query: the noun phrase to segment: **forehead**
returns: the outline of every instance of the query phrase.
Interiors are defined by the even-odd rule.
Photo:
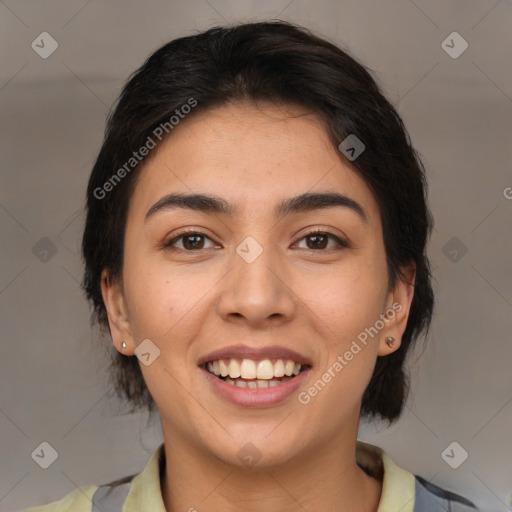
[[[344,162],[330,141],[322,121],[318,116],[300,107],[237,103],[198,113],[183,120],[155,149],[140,171],[130,207],[140,216],[165,194],[176,191],[184,193],[209,193],[224,198],[236,207],[236,213],[251,212],[256,213],[272,209],[285,198],[309,192],[336,191],[348,196],[363,205],[371,222],[378,222],[378,208],[371,192],[365,183],[348,164]]]

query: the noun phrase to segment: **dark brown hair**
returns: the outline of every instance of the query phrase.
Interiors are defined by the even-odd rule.
[[[373,374],[362,399],[361,412],[364,417],[396,420],[401,414],[408,391],[408,380],[404,370],[405,356],[420,333],[428,331],[434,304],[429,263],[426,254],[426,246],[432,225],[432,218],[427,205],[424,169],[400,117],[364,66],[337,46],[301,27],[283,21],[271,21],[213,28],[199,34],[173,40],[154,52],[138,70],[131,75],[108,118],[104,140],[90,177],[87,192],[87,214],[82,246],[85,268],[83,287],[93,307],[92,319],[105,328],[108,322],[100,287],[101,271],[107,268],[112,279],[122,278],[124,236],[128,206],[141,163],[127,170],[126,163],[154,132],[173,115],[193,98],[196,104],[191,115],[240,100],[298,104],[320,116],[335,149],[349,135],[354,135],[364,143],[365,150],[354,161],[338,153],[365,182],[374,195],[381,213],[390,287],[405,276],[402,271],[410,262],[416,265],[414,295],[405,332],[399,349],[387,356],[377,358]],[[143,378],[137,358],[124,356],[112,348],[111,377],[118,396],[127,400],[133,408],[146,407],[152,412],[155,405]],[[123,178],[112,183],[112,178],[124,164]],[[111,185],[106,194],[104,186],[110,180]]]

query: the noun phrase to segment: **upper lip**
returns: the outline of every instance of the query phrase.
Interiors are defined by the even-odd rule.
[[[250,359],[258,361],[266,359],[274,359],[292,360],[303,365],[311,365],[311,361],[307,357],[302,355],[295,351],[285,347],[275,345],[257,348],[246,345],[240,344],[226,347],[214,351],[200,358],[198,362],[199,366],[209,362],[221,359],[228,359],[232,358],[239,359]]]

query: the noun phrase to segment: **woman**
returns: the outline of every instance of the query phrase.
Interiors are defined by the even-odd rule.
[[[434,302],[426,246],[432,223],[427,204],[424,171],[400,118],[366,70],[341,49],[299,27],[283,22],[267,22],[212,29],[198,35],[174,40],[157,50],[128,81],[108,122],[106,136],[89,181],[83,249],[85,264],[84,287],[100,325],[108,327],[115,352],[112,373],[118,392],[134,406],[159,410],[164,440],[143,471],[108,484],[81,487],[57,502],[31,511],[227,511],[231,510],[401,512],[476,510],[470,501],[434,485],[396,465],[381,448],[356,440],[360,417],[396,422],[402,411],[408,390],[404,366],[406,355],[419,335],[428,331]]]

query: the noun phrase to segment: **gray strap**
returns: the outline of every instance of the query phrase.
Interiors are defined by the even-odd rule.
[[[434,485],[419,476],[415,475],[415,499],[413,512],[477,512],[476,508],[472,502],[463,497]]]
[[[450,512],[450,505],[447,500],[430,492],[416,479],[415,484],[415,496],[413,512]]]
[[[91,512],[121,512],[125,501],[131,486],[131,482],[128,482],[118,485],[107,484],[99,487],[95,492],[92,499],[92,507]]]

